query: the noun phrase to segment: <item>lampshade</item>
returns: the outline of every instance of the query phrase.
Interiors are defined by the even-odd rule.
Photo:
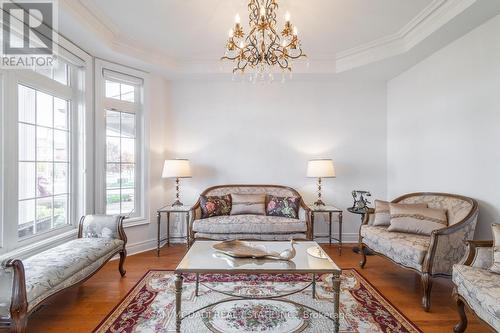
[[[316,159],[308,161],[307,172],[307,177],[316,178],[332,178],[336,176],[334,167],[332,159]]]
[[[162,178],[189,178],[192,176],[191,173],[190,162],[186,159],[172,159],[170,160],[165,160],[162,174]]]

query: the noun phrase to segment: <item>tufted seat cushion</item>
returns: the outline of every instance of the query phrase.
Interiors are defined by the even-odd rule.
[[[63,244],[23,260],[25,272],[26,287],[28,304],[31,309],[34,306],[41,300],[46,298],[48,293],[52,294],[88,276],[90,272],[97,269],[121,248],[123,248],[124,242],[118,239],[104,238],[79,238]]]
[[[203,219],[193,221],[193,231],[201,233],[212,234],[286,234],[307,232],[307,227],[306,222],[298,219],[272,216],[250,215],[236,215],[232,216],[219,216]]]
[[[488,270],[479,268],[461,265],[454,265],[453,268],[452,280],[457,287],[458,293],[463,297],[478,316],[487,322],[498,331],[500,331],[500,274],[495,274]]]
[[[427,253],[430,242],[430,237],[425,235],[420,235],[395,232],[389,232],[386,226],[381,226],[363,225],[360,232],[364,243],[373,250],[380,253],[405,266],[421,270],[423,261]]]

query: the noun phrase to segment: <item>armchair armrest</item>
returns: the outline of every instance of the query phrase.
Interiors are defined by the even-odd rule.
[[[299,212],[299,219],[302,219],[306,221],[307,231],[307,239],[309,240],[313,240],[313,231],[311,217],[311,212],[312,212],[309,206],[304,202],[303,198],[300,199]]]
[[[467,241],[466,251],[465,255],[459,264],[486,269],[490,268],[493,262],[493,241]]]
[[[423,263],[423,268],[424,272],[428,272],[432,275],[443,276],[447,277],[451,276],[453,265],[459,263],[466,253],[467,242],[473,238],[478,215],[478,211],[476,207],[465,219],[460,222],[445,228],[439,229],[432,232],[429,249]]]
[[[117,215],[88,215],[81,217],[79,225],[78,238],[104,238],[121,239],[126,243],[127,239],[123,227],[123,223],[124,217]]]
[[[369,208],[365,214],[363,216],[362,225],[366,225],[374,223],[373,222],[373,220],[375,215],[375,211],[373,208]]]

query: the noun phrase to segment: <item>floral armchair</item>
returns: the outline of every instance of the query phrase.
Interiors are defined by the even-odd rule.
[[[453,297],[457,304],[457,309],[460,317],[460,321],[454,328],[455,333],[462,333],[466,330],[468,322],[465,312],[465,304],[482,320],[491,328],[495,331],[500,332],[500,274],[496,274],[488,270],[492,266],[493,260],[493,241],[468,241],[468,250],[462,261],[458,264],[454,265],[452,279],[454,284]]]
[[[359,230],[359,243],[361,258],[360,267],[364,268],[366,261],[365,247],[376,253],[384,256],[400,266],[418,272],[421,276],[422,289],[423,293],[422,300],[422,306],[426,312],[430,310],[430,296],[433,277],[451,277],[452,267],[462,259],[466,251],[466,242],[473,238],[478,214],[478,205],[476,201],[470,198],[453,194],[437,193],[412,193],[399,197],[391,202],[404,204],[426,203],[429,208],[436,208],[447,209],[448,226],[432,232],[430,236],[388,231],[386,226],[373,226],[374,213],[367,214]]]

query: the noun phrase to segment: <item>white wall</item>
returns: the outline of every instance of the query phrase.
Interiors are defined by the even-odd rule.
[[[500,133],[499,129],[500,119],[500,17],[499,15],[441,50],[389,82],[388,87],[388,193],[391,198],[403,193],[418,191],[441,191],[462,194],[478,199],[480,203],[480,220],[475,238],[491,239],[490,223],[499,221],[500,209],[499,189],[500,181],[499,167],[500,163]]]
[[[352,204],[350,192],[354,189],[371,190],[375,197],[386,198],[386,84],[382,82],[363,82],[344,79],[328,80],[317,77],[313,79],[295,78],[285,83],[261,84],[238,83],[227,80],[190,80],[173,82],[170,86],[170,111],[164,131],[167,135],[167,157],[189,158],[193,165],[193,179],[182,180],[182,200],[187,204],[193,204],[203,189],[216,184],[242,183],[255,184],[265,183],[289,185],[300,191],[306,201],[313,202],[315,197],[315,180],[305,178],[307,160],[316,157],[333,158],[337,171],[337,178],[324,180],[324,198],[327,203],[334,203],[344,210]],[[359,217],[346,212],[344,216],[345,240],[357,241]],[[168,198],[173,201],[173,181],[166,180],[169,189]],[[328,228],[324,225],[316,227],[317,235],[325,234]]]

